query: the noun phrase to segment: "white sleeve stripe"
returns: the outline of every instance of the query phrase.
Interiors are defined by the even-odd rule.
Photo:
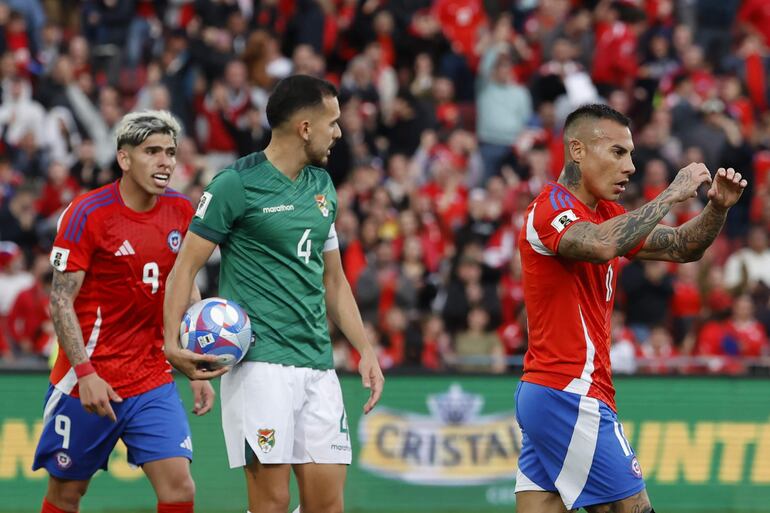
[[[540,239],[538,234],[534,226],[534,221],[535,209],[537,204],[534,203],[527,218],[526,233],[527,240],[530,244],[534,251],[542,255],[549,256],[553,256],[556,254],[545,246]]]
[[[339,242],[336,231],[335,225],[333,222],[330,227],[329,233],[326,240],[324,244],[323,251],[325,252],[334,250],[339,249]]]

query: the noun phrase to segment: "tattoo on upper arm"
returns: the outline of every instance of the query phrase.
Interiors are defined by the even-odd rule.
[[[52,319],[59,342],[73,366],[83,362],[87,359],[84,346],[82,334],[78,320],[74,310],[74,300],[81,283],[81,276],[75,273],[54,271],[50,298]]]
[[[588,222],[580,222],[571,227],[569,231],[564,234],[559,244],[558,250],[559,254],[571,258],[578,260],[592,261],[596,260],[595,242],[597,237],[596,234],[597,230],[596,225]]]

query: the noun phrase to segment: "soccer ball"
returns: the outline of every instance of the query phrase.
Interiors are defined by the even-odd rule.
[[[188,308],[183,317],[180,328],[180,346],[196,353],[214,355],[218,356],[218,363],[214,366],[230,366],[239,362],[247,352],[251,343],[252,333],[249,317],[240,305],[230,300],[218,297],[213,297],[201,300]]]

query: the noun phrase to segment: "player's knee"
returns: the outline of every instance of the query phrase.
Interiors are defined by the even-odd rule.
[[[290,499],[290,493],[287,486],[287,489],[268,489],[260,490],[259,495],[259,501],[265,508],[259,507],[259,511],[269,511],[284,512],[289,511]]]
[[[65,482],[57,480],[50,483],[46,497],[48,502],[66,511],[78,511],[80,502],[87,490],[88,486],[88,482],[72,481]]]
[[[301,513],[343,513],[344,509],[343,496],[339,496],[337,497],[330,497],[320,500],[316,497],[311,501],[307,501],[301,504]]]
[[[190,474],[181,474],[169,480],[161,491],[160,489],[158,498],[160,502],[176,503],[183,502],[193,502],[195,494],[195,483]]]

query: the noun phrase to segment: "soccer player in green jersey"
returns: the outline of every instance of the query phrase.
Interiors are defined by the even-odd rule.
[[[250,513],[286,513],[289,505],[289,473],[292,466],[299,485],[301,508],[311,512],[342,512],[346,465],[351,462],[351,447],[340,386],[334,370],[326,313],[362,355],[359,369],[364,386],[371,390],[363,412],[368,413],[380,399],[384,379],[372,346],[368,343],[358,309],[343,271],[334,223],[337,213],[337,196],[330,177],[324,169],[331,147],[341,136],[337,91],[331,83],[310,76],[294,75],[279,82],[269,100],[266,110],[273,136],[265,151],[247,155],[220,172],[206,188],[167,283],[164,316],[166,356],[172,365],[192,379],[209,379],[225,373],[226,369],[202,369],[200,356],[178,347],[179,327],[196,274],[219,244],[221,252],[219,295],[242,305],[250,317],[255,340],[243,361],[223,376],[221,386],[223,425],[230,467],[245,467]]]

